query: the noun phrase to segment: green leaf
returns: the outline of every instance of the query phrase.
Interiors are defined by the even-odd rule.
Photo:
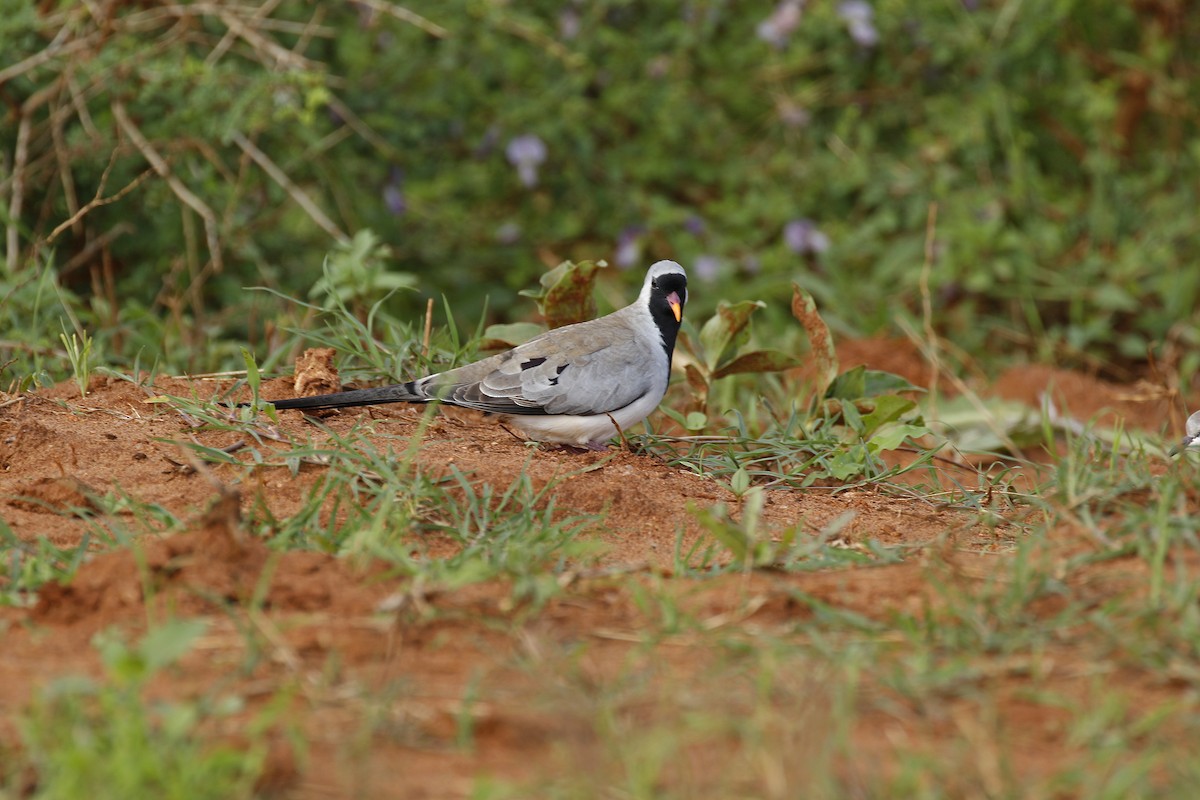
[[[735,304],[719,303],[716,314],[705,323],[700,332],[700,343],[703,349],[705,362],[708,372],[713,373],[719,364],[733,357],[737,351],[749,338],[748,324],[750,316],[759,309],[766,305],[759,301],[742,301]]]
[[[861,416],[856,406],[852,403],[842,403],[842,415],[845,425],[855,432],[859,436],[865,436],[865,427]]]
[[[700,508],[690,501],[687,505],[688,510],[704,528],[722,545],[728,550],[735,563],[739,564],[744,563],[751,551],[753,542],[747,532],[729,522],[724,504],[718,503],[711,509]]]
[[[880,370],[866,369],[864,373],[865,382],[864,397],[874,397],[886,394],[893,394],[901,392],[926,392],[923,387],[915,386],[899,375]]]
[[[883,451],[894,450],[910,438],[915,438],[929,434],[929,429],[922,425],[910,424],[900,424],[889,426],[877,432],[869,439],[868,444],[871,451],[876,454]]]
[[[861,365],[853,368],[837,376],[830,384],[825,397],[856,400],[909,391],[924,392],[922,388],[910,384],[906,379],[888,372],[877,370],[870,370]]]
[[[733,493],[739,497],[745,494],[750,486],[750,478],[748,473],[744,467],[739,467],[734,473],[730,481],[730,488]]]
[[[863,423],[865,427],[865,435],[869,437],[886,424],[896,421],[904,414],[916,406],[915,401],[896,395],[884,395],[872,398],[865,401],[873,406],[869,412],[863,415]]]
[[[827,471],[830,477],[839,480],[848,480],[863,474],[867,465],[865,459],[866,451],[860,447],[854,447],[837,453],[827,462]]]
[[[484,332],[479,348],[486,350],[507,348],[516,346],[530,340],[536,336],[546,332],[546,328],[536,323],[524,322],[507,324],[495,324],[488,326]]]
[[[261,375],[253,356],[248,349],[243,347],[241,352],[246,369],[247,377],[247,383],[252,393],[252,399],[257,402],[259,395],[259,390],[261,382]]]
[[[801,360],[784,352],[775,350],[764,350],[750,352],[737,357],[717,369],[712,376],[715,380],[733,374],[775,372],[794,368],[802,364]]]
[[[854,400],[866,397],[866,370],[864,366],[858,366],[836,376],[829,385],[824,397],[831,398]]]
[[[195,642],[204,632],[208,626],[207,622],[199,619],[182,619],[169,621],[150,630],[139,644],[137,648],[148,668],[151,672],[176,661],[189,651]]]
[[[706,415],[700,412],[693,411],[687,414],[684,426],[688,431],[699,431],[704,429],[707,424],[707,419]]]

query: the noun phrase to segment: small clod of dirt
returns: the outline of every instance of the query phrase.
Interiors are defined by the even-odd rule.
[[[304,351],[296,360],[293,387],[297,397],[307,397],[333,393],[341,391],[340,378],[334,363],[336,352],[333,348],[311,348]]]

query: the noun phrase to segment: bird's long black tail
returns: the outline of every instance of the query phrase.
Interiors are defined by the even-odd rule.
[[[406,402],[419,403],[428,402],[430,398],[417,392],[414,381],[402,384],[396,384],[382,387],[348,391],[323,395],[269,401],[278,409],[317,409],[362,406],[398,402]]]

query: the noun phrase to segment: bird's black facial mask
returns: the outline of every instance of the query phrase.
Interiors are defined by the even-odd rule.
[[[677,273],[667,273],[659,277],[651,284],[650,313],[661,334],[664,348],[669,363],[671,359],[687,298],[687,284],[685,275]]]

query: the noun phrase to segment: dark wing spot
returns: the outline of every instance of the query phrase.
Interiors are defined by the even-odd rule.
[[[556,376],[548,380],[549,385],[553,386],[557,386],[558,384],[558,377]]]
[[[568,368],[569,364],[562,364],[557,367],[556,370],[557,375],[560,375]]]
[[[535,357],[521,363],[520,367],[522,370],[526,370],[538,367],[547,360],[545,357]]]

